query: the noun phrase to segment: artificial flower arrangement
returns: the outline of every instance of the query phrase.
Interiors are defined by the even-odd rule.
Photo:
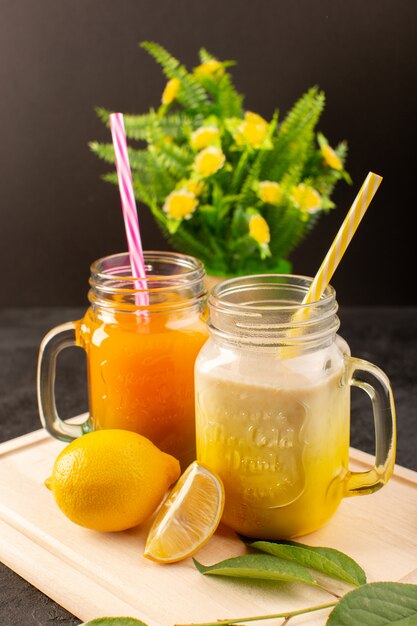
[[[292,268],[287,256],[311,230],[320,215],[334,207],[331,197],[335,184],[342,178],[351,181],[344,167],[347,147],[343,141],[334,150],[323,135],[314,131],[325,104],[324,93],[313,87],[297,101],[283,121],[279,122],[278,111],[269,122],[258,114],[244,109],[243,98],[235,89],[228,69],[233,63],[219,60],[204,49],[199,50],[200,64],[190,72],[161,46],[150,41],[141,44],[159,63],[168,79],[158,109],[142,115],[125,115],[126,134],[130,140],[145,142],[141,147],[128,149],[136,198],[147,205],[166,236],[179,251],[200,257],[210,275],[231,276],[250,273],[289,272]],[[93,142],[89,146],[99,157],[109,162],[115,162],[112,145]],[[99,107],[98,113],[103,122],[108,123],[109,111]],[[117,184],[116,173],[109,173],[103,178]]]

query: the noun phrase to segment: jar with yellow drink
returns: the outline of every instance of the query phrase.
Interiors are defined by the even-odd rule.
[[[395,411],[389,380],[379,368],[363,360],[352,358],[347,344],[338,334],[337,304],[333,288],[328,287],[319,301],[305,306],[304,316],[295,316],[311,283],[311,278],[287,275],[241,277],[226,281],[214,288],[209,299],[210,316],[209,321],[210,337],[197,358],[195,370],[197,458],[219,474],[224,483],[226,499],[223,522],[246,536],[271,539],[288,538],[310,533],[325,524],[335,512],[344,496],[372,493],[384,485],[392,474],[395,458]],[[376,466],[364,472],[349,471],[350,385],[363,388],[372,400],[376,433]]]

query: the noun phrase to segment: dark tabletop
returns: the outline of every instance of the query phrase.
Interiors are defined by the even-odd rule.
[[[341,328],[339,332],[349,343],[353,355],[371,361],[383,369],[391,380],[397,410],[398,432],[397,463],[417,471],[417,308],[345,307],[340,310]],[[5,441],[39,428],[35,388],[35,376],[38,347],[43,336],[52,326],[81,317],[82,309],[55,309],[8,309],[0,311],[0,440]],[[81,624],[78,620],[6,567],[0,564],[0,626],[49,626],[56,623],[62,626]],[[85,382],[85,364],[82,350],[66,350],[59,358],[57,382],[57,408],[64,418],[87,411],[87,396]],[[364,394],[353,387],[352,392],[352,426],[351,445],[373,454],[374,437],[370,405]]]

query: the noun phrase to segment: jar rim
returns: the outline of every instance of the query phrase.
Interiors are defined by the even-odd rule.
[[[169,251],[145,251],[144,256],[146,275],[146,279],[132,276],[129,252],[118,253],[101,258],[93,262],[90,267],[91,275],[89,281],[90,287],[88,298],[92,306],[102,310],[137,313],[144,311],[148,313],[154,313],[185,310],[201,304],[206,295],[206,291],[204,283],[205,270],[201,261],[191,256]],[[146,299],[139,299],[140,294],[147,294]]]
[[[215,287],[209,297],[210,316],[208,320],[210,331],[213,335],[224,341],[247,347],[271,347],[281,345],[299,345],[306,349],[323,344],[331,339],[337,331],[339,323],[336,313],[338,308],[333,287],[328,286],[319,300],[303,305],[303,300],[313,280],[311,277],[292,274],[258,274],[226,280]]]
[[[205,274],[205,269],[203,263],[193,256],[169,251],[151,251],[144,251],[145,266],[155,262],[164,263],[168,266],[182,268],[183,271],[157,275],[150,273],[147,277],[147,282],[152,284],[146,289],[137,288],[137,283],[144,280],[133,275],[121,272],[130,267],[129,252],[117,253],[96,259],[90,266],[91,277],[90,282],[101,282],[103,286],[109,280],[113,282],[112,290],[118,290],[117,283],[124,286],[120,289],[124,292],[138,293],[143,292],[161,292],[171,290],[173,286],[182,284],[186,281],[188,285],[202,280]],[[109,267],[103,271],[102,266],[107,263]],[[125,283],[132,283],[132,288],[127,288]]]
[[[251,289],[258,288],[263,285],[272,287],[285,286],[290,287],[306,294],[314,278],[308,276],[295,274],[256,274],[228,279],[220,283],[213,288],[209,296],[209,305],[219,309],[230,312],[236,310],[242,314],[250,316],[258,316],[263,313],[267,314],[275,311],[294,313],[302,306],[306,311],[314,309],[319,305],[324,307],[334,301],[336,296],[335,289],[330,285],[328,285],[319,299],[305,304],[301,301],[292,303],[277,301],[270,305],[262,304],[262,308],[257,304],[228,301],[226,298],[238,292],[247,291]]]

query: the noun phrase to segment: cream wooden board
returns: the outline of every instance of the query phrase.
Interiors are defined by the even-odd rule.
[[[37,431],[0,445],[0,558],[5,564],[85,622],[96,617],[124,615],[140,618],[149,626],[169,626],[282,611],[332,601],[331,596],[302,584],[266,583],[254,584],[249,582],[203,576],[196,571],[190,558],[178,564],[161,566],[142,557],[147,527],[111,534],[97,533],[78,527],[67,520],[58,509],[43,482],[50,473],[55,458],[64,445],[52,439],[43,431]],[[397,466],[394,477],[381,491],[373,495],[346,499],[334,517],[325,528],[302,539],[304,543],[334,547],[347,553],[358,561],[366,571],[369,581],[391,580],[417,583],[417,473]],[[246,552],[243,544],[227,528],[221,528],[214,537],[196,556],[205,565]],[[299,617],[293,620],[294,625],[317,626],[324,624],[328,613],[322,612]],[[372,463],[372,458],[364,453],[351,450],[352,468],[363,469]]]

